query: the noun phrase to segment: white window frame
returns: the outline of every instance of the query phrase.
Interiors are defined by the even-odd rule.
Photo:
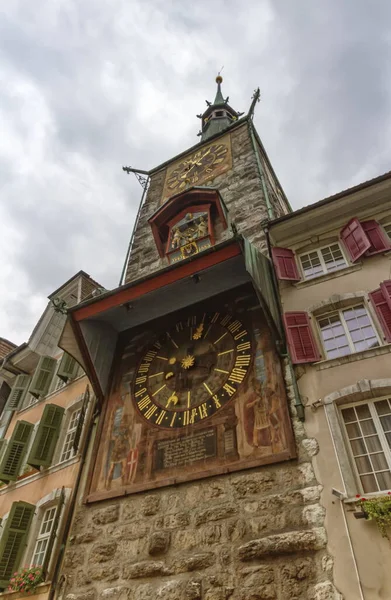
[[[61,451],[59,457],[59,463],[61,463],[71,459],[76,455],[72,447],[71,448],[71,453],[68,457],[64,458],[65,447],[68,442],[68,435],[73,436],[71,440],[71,444],[73,444],[74,438],[78,425],[79,419],[76,421],[76,425],[71,431],[70,426],[76,413],[79,413],[79,418],[81,414],[82,406],[79,402],[78,405],[70,412],[69,417],[67,421],[67,426],[64,438],[61,445]]]
[[[363,301],[356,304],[352,304],[351,306],[346,306],[339,309],[316,316],[316,320],[319,338],[322,345],[323,352],[326,360],[333,360],[368,350],[370,350],[382,346],[382,341],[380,337],[370,311],[366,303],[363,298]],[[354,342],[352,341],[350,332],[343,316],[343,311],[356,308],[363,307],[366,312],[378,343],[378,345],[364,350],[356,350],[354,346]],[[322,331],[319,321],[325,318],[331,317],[338,314],[340,322],[344,331],[351,353],[337,357],[328,357],[326,348],[324,342]]]
[[[340,271],[350,266],[349,260],[347,259],[346,255],[343,250],[342,246],[337,240],[328,244],[303,252],[298,255],[299,260],[299,264],[304,280],[308,281],[324,275],[332,274],[336,272]],[[338,268],[332,270],[328,270],[322,254],[322,250],[329,248],[334,245],[338,245],[338,247],[346,264]],[[307,276],[305,272],[302,264],[301,257],[306,256],[313,252],[316,252],[318,256],[323,272],[313,276]]]
[[[55,521],[56,513],[58,508],[58,504],[52,504],[52,505],[44,507],[41,518],[39,520],[39,524],[38,533],[35,537],[34,545],[31,557],[30,566],[42,566],[45,560],[49,542]],[[46,540],[46,545],[43,552],[42,562],[38,563],[34,562],[34,559],[37,553],[37,549],[39,544]],[[42,528],[44,524],[46,514],[50,511],[52,514],[51,521],[51,525],[49,530],[43,533],[41,533]],[[38,554],[42,554],[41,550]]]
[[[52,464],[53,465],[59,464],[67,461],[62,461],[61,459],[71,419],[74,412],[81,409],[83,404],[84,392],[74,398],[74,401],[67,407],[62,424],[59,438],[57,443],[55,452],[53,457]],[[81,436],[82,441],[85,429],[85,425],[88,419],[90,407],[92,405],[90,401],[85,417],[82,431]],[[74,458],[78,455],[76,454],[71,458]],[[70,458],[66,460],[72,460]]]
[[[390,490],[391,488],[387,488],[383,490],[379,490],[374,492],[364,492],[359,473],[356,464],[346,427],[342,414],[342,410],[348,408],[356,407],[360,405],[368,405],[369,409],[375,428],[377,434],[390,471],[391,473],[391,451],[380,420],[374,405],[377,401],[387,400],[391,401],[391,395],[385,395],[376,398],[342,404],[338,406],[341,428],[346,448],[352,467],[356,484],[361,494],[369,495],[374,494],[383,494]],[[367,454],[369,460],[373,469],[373,466],[370,454]],[[376,473],[375,468],[372,473]]]
[[[382,225],[383,229],[385,231],[386,237],[387,235],[391,243],[391,221],[388,221]],[[389,228],[389,231],[386,229]]]

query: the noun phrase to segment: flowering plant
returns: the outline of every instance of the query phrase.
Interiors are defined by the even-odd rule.
[[[391,526],[391,492],[389,491],[387,495],[368,499],[359,495],[356,496],[359,500],[366,519],[375,521],[382,536],[389,539],[387,528]]]
[[[25,567],[14,573],[12,577],[9,582],[8,591],[14,591],[27,592],[33,593],[38,585],[44,580],[43,571],[42,566],[33,566],[31,567]]]

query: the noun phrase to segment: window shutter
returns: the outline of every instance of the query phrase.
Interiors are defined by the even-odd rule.
[[[380,284],[380,288],[385,299],[390,309],[391,309],[391,280],[387,280]]]
[[[52,404],[47,404],[45,408],[40,422],[29,454],[26,462],[38,470],[40,466],[50,466],[60,431],[61,422],[63,417],[64,411],[62,407]]]
[[[18,477],[21,466],[22,466],[28,443],[34,427],[34,425],[25,421],[18,421],[15,426],[14,432],[8,442],[6,450],[0,464],[0,480],[6,483],[10,481],[15,481]]]
[[[372,255],[377,253],[386,251],[390,249],[390,244],[387,237],[385,233],[379,224],[376,220],[367,220],[369,221],[362,222],[362,226],[372,246],[367,250],[366,255]]]
[[[41,396],[45,396],[48,392],[50,385],[56,366],[56,360],[50,357],[42,356],[39,361],[31,382],[29,390],[30,393],[37,398]]]
[[[4,453],[5,449],[7,445],[7,440],[3,439],[1,439],[0,442],[0,461]]]
[[[0,542],[0,588],[7,588],[9,581],[15,570],[17,570],[25,547],[28,533],[35,510],[35,506],[24,502],[14,502],[9,513]]]
[[[79,448],[80,440],[85,419],[85,417],[89,402],[90,398],[89,386],[88,385],[84,394],[82,407],[81,409],[79,418],[73,442],[73,449],[76,455]]]
[[[54,544],[58,528],[61,513],[62,509],[65,499],[64,486],[61,490],[60,496],[55,515],[53,523],[52,528],[48,542],[45,552],[44,560],[42,566],[45,579],[46,577],[48,568],[52,554]]]
[[[65,351],[61,359],[60,364],[57,371],[57,376],[61,379],[66,382],[75,378],[77,374],[79,366],[75,359],[74,359],[68,354]]]
[[[340,232],[340,236],[353,263],[359,258],[370,248],[371,244],[360,222],[357,218],[352,218],[349,222]]]
[[[12,389],[6,405],[5,410],[16,410],[21,407],[29,385],[31,378],[29,375],[17,375],[14,385]]]
[[[274,247],[272,250],[272,256],[278,279],[283,280],[300,281],[300,276],[297,267],[294,254],[292,250],[278,247]]]
[[[289,312],[284,314],[284,323],[286,331],[288,344],[292,357],[292,362],[296,364],[313,362],[319,360],[321,357],[318,351],[312,331],[308,314],[305,312]]]
[[[377,315],[380,323],[384,332],[386,341],[391,342],[391,308],[387,300],[387,297],[385,297],[381,288],[380,288],[368,294],[371,300]],[[390,282],[383,282],[388,284]]]

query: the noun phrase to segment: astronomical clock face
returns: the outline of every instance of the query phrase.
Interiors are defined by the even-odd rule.
[[[181,192],[190,187],[200,185],[210,179],[214,178],[231,167],[231,149],[229,136],[225,136],[214,143],[204,146],[195,152],[168,168],[165,183],[162,202],[169,197]]]
[[[190,316],[178,322],[169,330],[162,333],[143,355],[134,376],[133,389],[133,400],[142,416],[151,424],[162,428],[175,429],[194,425],[211,417],[226,406],[234,396],[245,379],[250,368],[252,347],[251,336],[242,321],[230,315],[213,312]]]

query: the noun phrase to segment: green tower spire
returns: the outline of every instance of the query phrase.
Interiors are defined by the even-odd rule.
[[[213,103],[206,101],[207,105],[207,109],[203,114],[197,115],[202,121],[202,129],[198,135],[201,135],[201,141],[205,141],[214,135],[224,130],[240,117],[244,113],[238,113],[228,105],[229,97],[224,99],[221,89],[221,86],[223,79],[220,74],[216,77],[217,89],[216,96]]]

